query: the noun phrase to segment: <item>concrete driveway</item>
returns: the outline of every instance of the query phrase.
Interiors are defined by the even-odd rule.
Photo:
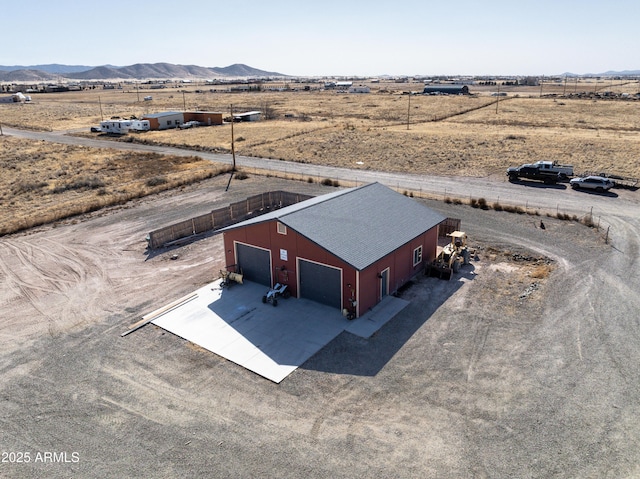
[[[281,381],[337,336],[345,330],[367,339],[409,303],[391,296],[387,297],[375,308],[356,320],[347,320],[339,310],[310,300],[293,298],[279,300],[277,306],[262,303],[262,297],[269,288],[252,282],[245,282],[241,285],[235,284],[228,288],[221,288],[220,279],[196,291],[177,306],[160,308],[157,318],[151,323],[221,356],[276,383]]]

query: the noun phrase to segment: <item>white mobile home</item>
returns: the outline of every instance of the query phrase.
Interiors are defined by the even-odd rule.
[[[351,93],[370,93],[370,87],[363,85],[359,85],[357,86],[353,86],[349,88],[348,92]]]
[[[150,122],[147,120],[107,120],[100,123],[101,130],[103,133],[120,134],[125,134],[131,131],[139,132],[142,131],[148,131],[150,128]]]

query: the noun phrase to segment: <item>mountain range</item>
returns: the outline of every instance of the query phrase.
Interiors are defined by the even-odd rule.
[[[33,82],[71,80],[120,80],[135,79],[139,80],[150,79],[202,79],[252,77],[286,77],[284,74],[257,69],[243,64],[236,64],[225,67],[202,67],[194,65],[179,65],[168,63],[141,63],[122,67],[110,65],[94,67],[89,66],[52,64],[25,66],[0,66],[0,81],[9,82]]]

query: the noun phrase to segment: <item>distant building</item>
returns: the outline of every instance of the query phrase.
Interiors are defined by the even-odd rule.
[[[188,111],[183,113],[185,122],[192,121],[197,121],[201,125],[209,126],[214,125],[223,125],[223,115],[221,112],[199,111]]]
[[[184,112],[178,111],[169,111],[144,115],[142,118],[149,121],[151,130],[162,130],[181,127],[179,126],[185,123],[194,121],[206,126],[223,124],[223,116],[221,112],[199,111],[188,111]]]
[[[359,85],[357,86],[353,86],[349,88],[348,92],[351,93],[370,93],[370,87],[363,85]]]
[[[168,112],[162,112],[144,115],[142,118],[149,121],[151,130],[162,130],[179,127],[185,121],[183,112],[170,111]]]
[[[469,88],[467,85],[437,84],[432,84],[424,87],[423,94],[432,94],[465,95],[469,95]]]
[[[249,111],[251,112],[247,112],[233,115],[234,119],[234,121],[258,121],[260,120],[261,112],[259,111]]]
[[[146,120],[129,120],[117,119],[119,120],[111,119],[113,120],[102,121],[100,124],[101,131],[104,133],[115,134],[125,134],[131,131],[138,132],[150,130],[150,123]]]

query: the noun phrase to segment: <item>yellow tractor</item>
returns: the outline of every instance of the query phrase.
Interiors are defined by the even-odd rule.
[[[467,238],[466,233],[459,231],[455,231],[446,235],[451,238],[451,241],[443,247],[438,247],[438,252],[436,257],[427,269],[427,274],[442,279],[450,280],[453,274],[458,272],[463,264],[468,264],[470,254],[467,245]]]

